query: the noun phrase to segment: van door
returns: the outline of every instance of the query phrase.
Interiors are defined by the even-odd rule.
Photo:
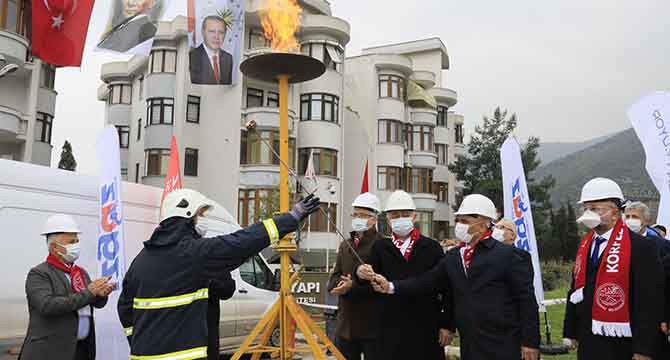
[[[268,267],[259,255],[255,255],[242,264],[239,270],[241,280],[238,284],[237,288],[237,292],[235,296],[238,314],[236,326],[236,336],[245,336],[249,334],[260,320],[264,314],[272,305],[277,297],[277,292],[271,291],[273,278]]]

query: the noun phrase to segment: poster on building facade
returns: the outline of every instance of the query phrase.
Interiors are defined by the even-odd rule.
[[[155,35],[157,31],[159,21],[163,20],[171,1],[169,0],[111,0],[109,3],[109,14],[105,28],[100,38],[98,45],[98,49],[111,51],[120,53],[139,54],[148,55]]]
[[[244,2],[240,0],[188,0],[189,38],[191,45],[189,60],[190,77],[193,84],[208,85],[235,85],[238,80],[238,73],[241,51],[241,42],[244,25]]]

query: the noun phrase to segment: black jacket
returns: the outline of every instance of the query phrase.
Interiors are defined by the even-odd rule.
[[[220,322],[220,301],[230,299],[234,294],[236,288],[236,284],[229,272],[224,272],[219,279],[211,280],[209,287],[208,311],[207,315],[208,331],[208,349],[207,351],[209,360],[220,360],[220,352],[219,348],[220,334],[219,326]]]
[[[404,297],[381,295],[381,325],[382,359],[389,360],[400,359],[444,360],[445,356],[444,350],[439,344],[439,329],[447,327],[442,310],[444,305],[438,295],[433,293],[410,297]],[[415,244],[408,262],[389,238],[375,241],[367,262],[373,267],[375,272],[382,275],[390,281],[396,281],[416,277],[432,269],[444,256],[442,248],[436,241],[422,235]],[[372,291],[368,283],[354,277],[353,297]]]
[[[172,217],[162,222],[133,261],[124,278],[123,289],[118,302],[119,317],[129,339],[132,356],[164,355],[178,352],[205,357],[207,345],[207,330],[208,288],[212,280],[219,278],[222,273],[232,271],[247,259],[269,245],[270,239],[266,226],[271,230],[274,223],[280,238],[297,228],[297,221],[288,213],[230,234],[212,238],[198,238],[191,220]]]
[[[494,359],[519,360],[521,346],[538,348],[540,341],[538,307],[534,292],[532,271],[529,271],[528,258],[515,248],[501,243],[489,237],[477,244],[466,277],[459,248],[451,249],[442,261],[430,272],[418,278],[394,283],[396,296],[410,296],[441,291],[447,294],[448,316],[447,329],[458,328],[461,344],[461,358],[465,360]]]
[[[204,43],[198,47],[191,50],[189,55],[190,61],[190,68],[191,82],[194,84],[203,84],[214,85],[219,84],[224,85],[228,85],[232,84],[233,59],[232,55],[223,50],[219,50],[219,81],[217,82],[214,76],[214,71],[212,67],[212,64],[204,47]]]
[[[598,267],[592,267],[587,260],[587,268],[586,283],[583,291],[584,300],[576,305],[567,301],[564,325],[564,338],[579,340],[578,358],[583,360],[598,359],[606,360],[631,359],[634,353],[653,357],[657,345],[659,328],[663,313],[664,291],[658,291],[664,289],[663,272],[655,242],[629,230],[631,242],[630,287],[628,298],[632,334],[632,338],[618,338],[601,336],[592,334],[592,310],[595,285]],[[574,289],[574,280],[567,297],[569,299]]]

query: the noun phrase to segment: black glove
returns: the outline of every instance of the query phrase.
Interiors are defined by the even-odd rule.
[[[320,199],[313,194],[311,194],[303,199],[294,206],[290,213],[297,221],[301,221],[308,217],[311,214],[318,210],[320,206]]]

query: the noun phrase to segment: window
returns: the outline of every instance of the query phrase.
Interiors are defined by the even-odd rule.
[[[412,128],[412,145],[411,149],[414,151],[430,152],[434,152],[434,128],[430,126],[420,125],[414,125]]]
[[[266,38],[262,29],[258,28],[251,28],[249,34],[248,49],[269,48],[271,45],[270,41]]]
[[[150,56],[150,73],[176,73],[176,64],[177,50],[152,50]]]
[[[272,216],[272,214],[279,210],[279,191],[275,188],[263,188],[259,189],[243,189],[238,191],[238,222],[241,226],[245,227],[261,220]]]
[[[184,168],[184,176],[198,176],[198,149],[188,148],[185,149]]]
[[[265,143],[271,144],[276,152],[279,153],[280,148],[279,134],[279,130],[258,130],[249,134],[246,130],[241,132],[240,164],[245,165],[280,165],[279,160]],[[289,138],[289,166],[295,169],[295,148],[296,140],[293,138]],[[261,141],[261,137],[265,142]]]
[[[42,112],[37,112],[36,117],[36,122],[34,132],[34,140],[47,143],[51,142],[52,129],[53,123],[53,116]]]
[[[141,132],[142,124],[142,120],[140,117],[137,122],[137,136],[136,140],[139,141],[141,140]]]
[[[174,100],[171,98],[151,98],[147,100],[147,125],[169,124],[173,124],[173,120]]]
[[[448,183],[442,182],[435,182],[433,185],[435,192],[436,197],[437,195],[437,201],[440,202],[444,203],[448,203],[449,200]]]
[[[263,94],[264,94],[263,90],[252,88],[247,88],[247,96],[246,100],[247,108],[258,107],[262,107],[263,105]]]
[[[463,126],[462,124],[456,124],[455,127],[455,142],[458,144],[462,144],[464,143],[464,139]]]
[[[377,167],[377,187],[379,191],[393,191],[401,189],[401,178],[402,168],[398,167]]]
[[[124,179],[127,178],[128,173],[128,169],[126,168],[121,168],[120,171],[121,174]]]
[[[343,56],[343,52],[340,47],[333,44],[320,42],[313,43],[306,43],[301,45],[301,52],[305,55],[315,58],[323,62],[326,68],[336,71],[341,71],[341,65]]]
[[[301,95],[300,119],[303,120],[319,120],[337,123],[339,122],[339,97],[330,94],[314,93],[306,94]]]
[[[26,11],[26,7],[30,7],[30,2],[23,0],[0,0],[0,30],[4,30],[16,33],[22,35],[26,35],[27,16],[29,16],[30,10]]]
[[[426,234],[426,236],[433,236],[432,226],[433,224],[433,213],[424,211],[416,211],[416,218],[415,227],[420,230],[422,234]]]
[[[266,289],[271,289],[272,283],[274,279],[266,265],[264,264],[259,255],[255,255],[243,263],[239,268],[240,276],[244,282],[257,288]]]
[[[405,125],[404,137],[404,141],[406,149],[412,150],[414,142],[413,141],[413,125],[409,124]]]
[[[276,92],[269,91],[267,97],[267,107],[276,108],[280,107],[279,106],[279,94]]]
[[[434,221],[433,224],[433,235],[434,239],[439,241],[450,238],[449,229],[449,222],[447,221]]]
[[[440,127],[445,127],[446,129],[448,122],[447,123],[448,114],[448,108],[443,106],[438,106],[437,109],[437,126]]]
[[[146,176],[163,176],[167,175],[168,168],[170,156],[170,149],[150,149],[145,151]]]
[[[130,131],[130,127],[128,126],[116,126],[119,138],[119,144],[121,149],[128,149],[129,147]]]
[[[114,84],[109,86],[109,93],[108,102],[110,105],[117,104],[128,104],[128,105],[132,103],[132,86],[128,84]]]
[[[136,163],[135,166],[135,183],[139,183],[140,164],[141,163]]]
[[[334,150],[322,148],[304,148],[299,150],[299,173],[304,174],[306,170],[310,156],[313,150],[313,164],[316,175],[323,176],[332,176],[337,177],[338,157],[338,152]]]
[[[46,63],[42,63],[40,81],[40,86],[49,89],[53,90],[55,85],[55,68],[51,65]]]
[[[437,159],[437,164],[446,166],[449,164],[448,161],[448,145],[444,144],[435,144],[435,150],[437,154],[438,158]]]
[[[429,169],[421,168],[405,168],[404,181],[405,179],[404,185],[405,191],[412,193],[420,193],[431,194],[433,193],[432,188],[433,170]]]
[[[189,95],[187,98],[187,112],[186,121],[190,123],[199,123],[200,117],[200,97],[196,96]]]
[[[404,100],[405,96],[405,85],[403,77],[392,75],[379,75],[379,98],[394,98]]]
[[[404,130],[405,126],[402,122],[394,120],[378,120],[378,143],[385,143],[402,144],[404,140]]]
[[[333,224],[337,224],[337,204],[330,204],[329,208],[327,203],[320,203],[321,210],[314,213],[310,215],[309,219],[310,231],[319,232],[327,232],[334,233],[336,232],[335,227]],[[328,213],[328,216],[324,215]]]
[[[138,93],[139,91],[138,97],[139,99],[143,99],[144,97],[144,76],[141,76],[138,81]]]

